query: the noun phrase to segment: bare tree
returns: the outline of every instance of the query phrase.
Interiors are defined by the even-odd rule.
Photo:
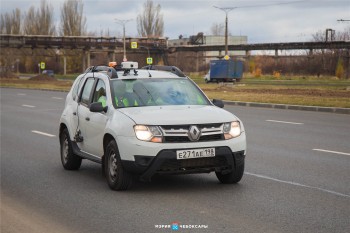
[[[16,8],[17,9],[13,10],[11,14],[7,13],[3,14],[0,15],[0,33],[7,34],[20,34],[21,32],[21,13],[20,9]]]
[[[61,23],[60,34],[64,36],[78,36],[85,35],[87,34],[86,29],[86,18],[83,13],[84,4],[83,4],[82,0],[67,0],[63,3],[63,7],[61,9]]]
[[[225,25],[222,23],[213,23],[210,29],[211,35],[218,36],[223,36],[225,33]]]
[[[336,41],[343,41],[350,40],[350,26],[347,27],[343,29],[345,30],[341,31],[337,31],[335,34],[333,39]],[[312,35],[312,41],[320,42],[325,41],[326,41],[326,36],[327,32],[325,30],[323,31],[319,30],[319,31]]]
[[[40,8],[36,10],[34,6],[31,6],[26,14],[25,13],[24,27],[23,29],[25,34],[30,35],[53,35],[55,34],[55,30],[53,9],[52,5],[50,5],[45,1],[47,0],[42,0],[41,3]]]
[[[164,30],[164,25],[163,16],[160,12],[161,8],[160,4],[156,5],[154,4],[152,0],[147,0],[144,4],[144,8],[143,13],[140,13],[137,18],[137,27],[138,33],[140,36],[147,37],[158,37],[163,36]]]

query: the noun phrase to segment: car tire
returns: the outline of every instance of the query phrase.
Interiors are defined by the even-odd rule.
[[[133,180],[133,178],[131,174],[124,170],[123,166],[122,165],[117,143],[113,140],[108,143],[108,144],[105,150],[105,152],[106,152],[104,161],[105,165],[104,164],[105,175],[108,184],[111,189],[117,191],[126,190],[130,188],[132,184]]]
[[[229,184],[238,183],[241,179],[244,173],[244,163],[243,163],[238,166],[237,166],[235,170],[234,169],[231,173],[225,174],[220,173],[222,172],[216,172],[216,175],[219,181],[224,184]]]
[[[73,153],[72,144],[71,140],[70,139],[69,133],[67,128],[66,128],[61,132],[60,137],[60,148],[61,160],[63,167],[67,170],[78,170],[80,167],[82,162],[82,158],[78,156]]]

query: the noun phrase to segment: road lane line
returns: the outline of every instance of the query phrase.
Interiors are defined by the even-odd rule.
[[[32,108],[36,107],[32,105],[27,105],[23,104],[22,106],[25,107]]]
[[[52,99],[62,100],[64,98],[58,97],[52,97]]]
[[[51,137],[55,137],[55,135],[49,134],[44,132],[33,130],[31,132],[41,135]]]
[[[306,185],[290,181],[287,181],[281,180],[267,176],[263,175],[246,172],[244,173],[251,176],[252,176],[269,180],[292,185],[301,187],[313,189],[328,193],[333,194],[339,196],[350,198],[350,195],[337,192],[330,190],[325,189],[313,186]]]
[[[328,150],[320,149],[313,149],[311,150],[317,151],[329,153],[339,154],[343,155],[347,155],[350,156],[350,153],[341,152]]]
[[[271,120],[266,120],[266,121],[270,122],[281,123],[290,124],[301,125],[305,123],[290,122],[285,121]]]
[[[25,96],[27,94],[21,93],[16,94],[20,96]]]

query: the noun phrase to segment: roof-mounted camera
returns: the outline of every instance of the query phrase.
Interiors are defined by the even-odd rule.
[[[135,76],[138,75],[136,69],[138,69],[138,62],[122,62],[121,65],[121,69],[125,71],[124,72],[123,76],[125,76],[129,74],[130,72],[130,70],[134,70],[134,74]]]
[[[121,68],[124,69],[138,69],[138,62],[122,62],[121,64]]]

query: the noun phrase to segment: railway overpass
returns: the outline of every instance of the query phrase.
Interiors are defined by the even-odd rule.
[[[90,57],[91,53],[102,52],[107,52],[110,59],[115,61],[115,54],[122,53],[123,49],[123,38],[107,37],[57,36],[33,35],[14,35],[0,34],[0,48],[10,48],[17,49],[28,48],[33,50],[38,49],[74,50],[81,51],[84,55],[83,70],[90,65]],[[216,51],[225,51],[225,45],[184,45],[169,47],[167,42],[167,38],[126,38],[126,48],[128,53],[148,53],[161,55],[166,60],[168,54],[185,51],[195,52]],[[328,41],[326,42],[299,42],[277,43],[244,44],[236,45],[228,45],[229,51],[246,51],[247,57],[253,51],[264,50],[275,51],[275,56],[278,56],[278,51],[285,50],[309,50],[311,55],[314,50],[327,49],[334,49],[345,50],[347,55],[347,64],[349,63],[350,49],[350,41]],[[139,47],[147,49],[131,49],[131,42],[137,42]]]

